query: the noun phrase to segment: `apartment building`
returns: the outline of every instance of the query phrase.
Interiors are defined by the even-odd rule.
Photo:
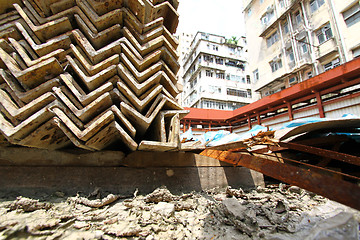
[[[360,56],[360,6],[358,0],[244,0],[244,14],[247,33],[249,57],[248,59],[254,90],[263,96],[267,96],[298,83]]]
[[[246,41],[244,37],[240,38],[235,41],[229,41],[223,36],[202,32],[197,32],[192,41],[189,50],[181,62],[183,74],[180,76],[183,85],[182,102],[182,106],[187,107],[213,109],[233,110],[252,102],[252,91],[250,77],[247,70],[246,54],[245,47]]]

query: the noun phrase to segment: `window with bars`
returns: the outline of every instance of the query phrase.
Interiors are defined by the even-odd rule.
[[[209,62],[213,63],[211,62],[213,62],[213,57],[209,55],[204,55],[204,61]]]
[[[328,63],[323,65],[324,69],[324,71],[327,71],[340,65],[340,61],[339,58],[337,58]]]
[[[216,64],[223,65],[224,60],[221,58],[216,58],[215,60]]]
[[[349,27],[360,21],[360,3],[357,3],[349,9],[343,12],[342,14],[345,22],[348,27]]]
[[[221,79],[225,79],[225,74],[223,73],[216,73],[216,78]]]
[[[248,96],[248,91],[241,90],[235,89],[227,88],[227,95],[242,97],[247,98]]]
[[[206,76],[209,77],[213,77],[213,72],[209,70],[206,70]]]
[[[332,31],[330,25],[330,23],[326,24],[325,26],[318,30],[316,34],[319,42],[319,44],[321,44],[333,37]]]

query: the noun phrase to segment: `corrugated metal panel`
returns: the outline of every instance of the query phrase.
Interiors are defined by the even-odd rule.
[[[359,105],[357,106],[348,107],[344,109],[340,109],[326,113],[326,117],[329,118],[338,118],[342,116],[347,113],[350,113],[355,115],[360,116],[360,107]]]
[[[356,97],[356,98],[347,99],[339,102],[337,102],[330,104],[324,106],[324,109],[326,117],[333,118],[338,118],[340,117],[344,114],[349,113],[360,116],[360,97]]]
[[[247,125],[240,128],[234,130],[233,132],[239,134],[243,133],[249,130],[247,126]]]
[[[262,123],[266,125],[271,125],[275,124],[279,122],[289,121],[288,115],[287,113],[281,116],[278,116],[275,118],[267,120],[265,119],[266,120],[262,120]]]
[[[293,114],[294,119],[296,119],[308,117],[319,117],[319,113],[317,108],[311,108],[313,109],[309,109],[304,111],[297,112]]]

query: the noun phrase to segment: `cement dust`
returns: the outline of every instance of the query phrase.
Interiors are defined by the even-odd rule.
[[[280,184],[248,191],[240,189],[215,189],[204,192],[197,192],[180,195],[174,195],[165,188],[159,188],[144,197],[137,192],[132,196],[124,197],[111,194],[102,196],[101,190],[87,196],[67,196],[59,191],[41,200],[32,199],[28,196],[15,199],[0,199],[0,239],[143,239],[147,240],[162,239],[305,239],[339,239],[358,239],[360,212],[306,191],[297,187]]]

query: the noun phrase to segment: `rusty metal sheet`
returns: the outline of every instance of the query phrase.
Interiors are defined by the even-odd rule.
[[[233,164],[236,166],[242,166],[262,173],[266,175],[287,183],[298,186],[307,190],[321,195],[330,199],[354,208],[360,210],[360,187],[355,184],[340,179],[336,179],[313,171],[304,169],[287,164],[285,164],[259,157],[243,154],[216,150],[206,149],[199,155],[207,156],[229,163]]]
[[[294,150],[310,153],[315,155],[324,157],[348,163],[355,165],[360,166],[360,157],[355,156],[343,153],[341,153],[325,149],[299,144],[293,143],[288,143],[281,142],[277,143],[282,147],[285,147]]]

